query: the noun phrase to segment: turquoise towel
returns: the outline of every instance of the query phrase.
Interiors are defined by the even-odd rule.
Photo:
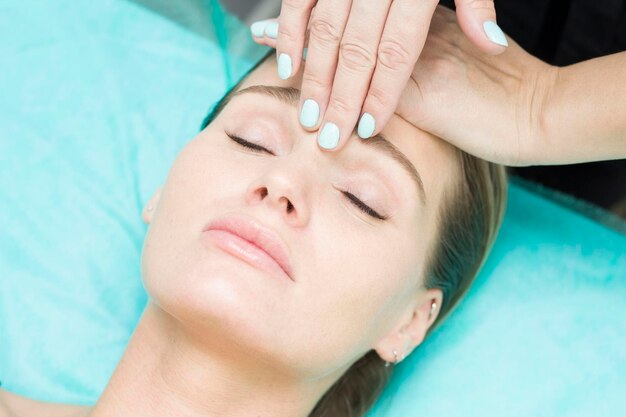
[[[123,0],[58,0],[53,2],[4,0],[0,4],[0,93],[0,328],[0,379],[5,389],[40,400],[85,404],[95,402],[112,374],[147,299],[140,281],[140,252],[146,228],[140,217],[143,204],[164,180],[172,160],[187,140],[194,136],[208,109],[265,50],[251,45],[245,28],[213,2],[207,2],[217,34],[205,39],[148,10]],[[626,339],[626,237],[518,183],[513,183],[503,226],[491,257],[464,302],[432,337],[398,367],[388,389],[369,415],[377,417],[425,415],[462,416],[564,416],[619,415],[626,405]]]
[[[140,279],[140,253],[146,228],[140,217],[142,206],[164,179],[177,151],[196,133],[209,108],[265,51],[251,46],[246,57],[245,43],[238,39],[248,30],[225,13],[216,2],[209,3],[215,26],[225,27],[230,31],[206,40],[146,9],[124,0],[71,0],[37,1],[1,0],[0,5],[0,156],[0,342],[0,380],[5,388],[37,398],[86,404],[94,400],[107,382],[146,301]]]

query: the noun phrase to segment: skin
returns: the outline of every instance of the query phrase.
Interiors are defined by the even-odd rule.
[[[441,6],[434,17],[426,47],[413,72],[396,110],[397,114],[415,126],[430,132],[467,152],[486,160],[510,166],[551,165],[587,162],[626,157],[626,82],[626,51],[562,67],[552,66],[530,55],[511,39],[505,53],[495,57],[483,54],[465,39],[453,13]]]
[[[497,56],[488,55],[467,38],[462,17],[444,7],[438,6],[433,15],[425,44],[399,99],[395,113],[417,127],[445,140],[468,153],[492,162],[513,166],[564,164],[626,158],[626,82],[626,51],[562,67],[549,65],[529,54],[510,38],[505,52]],[[255,41],[275,48],[277,41],[264,37]],[[313,66],[313,59],[309,51],[306,66]]]
[[[147,203],[142,216],[149,225],[142,258],[142,278],[150,300],[117,368],[94,409],[75,411],[93,417],[116,415],[151,416],[306,416],[326,390],[358,359],[373,348],[383,360],[394,362],[393,349],[403,358],[420,344],[439,310],[430,315],[432,302],[441,305],[441,290],[424,288],[422,272],[428,251],[437,237],[436,218],[444,190],[454,182],[458,174],[452,146],[394,116],[383,133],[420,170],[427,202],[423,205],[410,177],[394,162],[361,142],[351,141],[340,154],[319,152],[313,133],[303,130],[297,120],[297,107],[256,92],[236,96],[213,123],[189,142],[179,154],[165,183]],[[248,214],[276,231],[287,245],[296,282],[267,273],[214,246],[201,244],[203,226],[210,220],[232,212]],[[297,76],[285,81],[275,80],[276,62],[270,58],[248,78],[242,88],[258,85],[297,87],[302,80]],[[390,216],[386,221],[377,220],[360,211],[339,191],[348,186],[374,208]],[[275,156],[242,148],[225,134],[225,130],[272,149]],[[294,208],[287,212],[287,199]]]
[[[350,136],[362,114],[369,113],[375,120],[374,134],[381,132],[392,116],[426,40],[428,29],[438,1],[434,0],[380,0],[373,2],[369,0],[282,0],[276,43],[277,57],[283,54],[290,57],[293,64],[292,74],[299,73],[304,45],[308,46],[308,57],[304,72],[299,110],[308,98],[319,104],[320,116],[315,126],[305,128],[315,131],[330,121],[339,127],[339,144],[333,150],[340,150]],[[489,40],[483,27],[484,22],[497,20],[493,0],[456,0],[456,12],[467,39],[484,53],[493,54],[503,53],[506,47]]]

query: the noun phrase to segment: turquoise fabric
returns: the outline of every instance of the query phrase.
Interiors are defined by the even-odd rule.
[[[140,216],[143,204],[164,180],[172,160],[186,141],[193,137],[209,108],[265,50],[248,45],[247,30],[214,2],[207,2],[215,27],[221,30],[213,37],[203,38],[144,8],[122,0],[57,0],[53,2],[4,0],[0,4],[0,127],[0,380],[4,389],[40,400],[85,404],[95,403],[118,361],[147,299],[140,281],[140,252],[146,228]],[[564,416],[621,415],[626,404],[626,282],[626,237],[517,183],[511,186],[506,218],[492,254],[467,297],[443,325],[414,354],[396,368],[390,385],[369,415],[379,417],[424,415],[455,416]]]
[[[369,415],[373,417],[410,416],[415,415],[456,417],[466,416],[575,417],[624,415],[626,405],[626,236],[603,226],[571,208],[564,207],[530,190],[524,183],[515,180],[511,186],[505,219],[491,254],[465,299],[437,331],[397,368],[383,396]],[[619,223],[605,214],[608,221]]]
[[[229,30],[206,40],[142,7],[123,0],[68,0],[40,1],[0,0],[0,5],[0,243],[0,380],[5,388],[37,399],[85,404],[95,400],[108,380],[147,299],[140,282],[140,253],[146,228],[140,217],[142,206],[165,178],[172,161],[184,143],[197,134],[204,116],[229,86],[264,53],[257,47],[246,56],[245,42],[238,39],[249,30],[224,13],[217,3],[207,1],[214,24]]]

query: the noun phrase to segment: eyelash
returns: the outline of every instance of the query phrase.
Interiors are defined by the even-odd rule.
[[[342,191],[343,194],[360,210],[366,214],[378,220],[386,220],[389,218],[380,214],[364,203],[353,194],[347,191]],[[243,147],[251,150],[254,152],[265,152],[273,155],[275,154],[264,147],[250,142],[243,139],[233,134],[226,132],[226,134],[230,139],[238,144]]]

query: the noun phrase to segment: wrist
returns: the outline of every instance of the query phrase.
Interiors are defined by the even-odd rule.
[[[535,160],[540,164],[562,164],[586,162],[626,157],[626,85],[623,81],[626,77],[626,51],[581,62],[556,69],[551,88],[545,97],[543,110],[539,113],[541,117],[536,142],[532,146]]]
[[[560,111],[555,109],[561,102],[557,98],[562,71],[562,68],[541,62],[539,66],[533,69],[524,82],[521,104],[527,112],[518,112],[519,148],[518,166],[539,165],[550,164],[555,149],[556,132],[560,132],[559,121],[557,115]]]

